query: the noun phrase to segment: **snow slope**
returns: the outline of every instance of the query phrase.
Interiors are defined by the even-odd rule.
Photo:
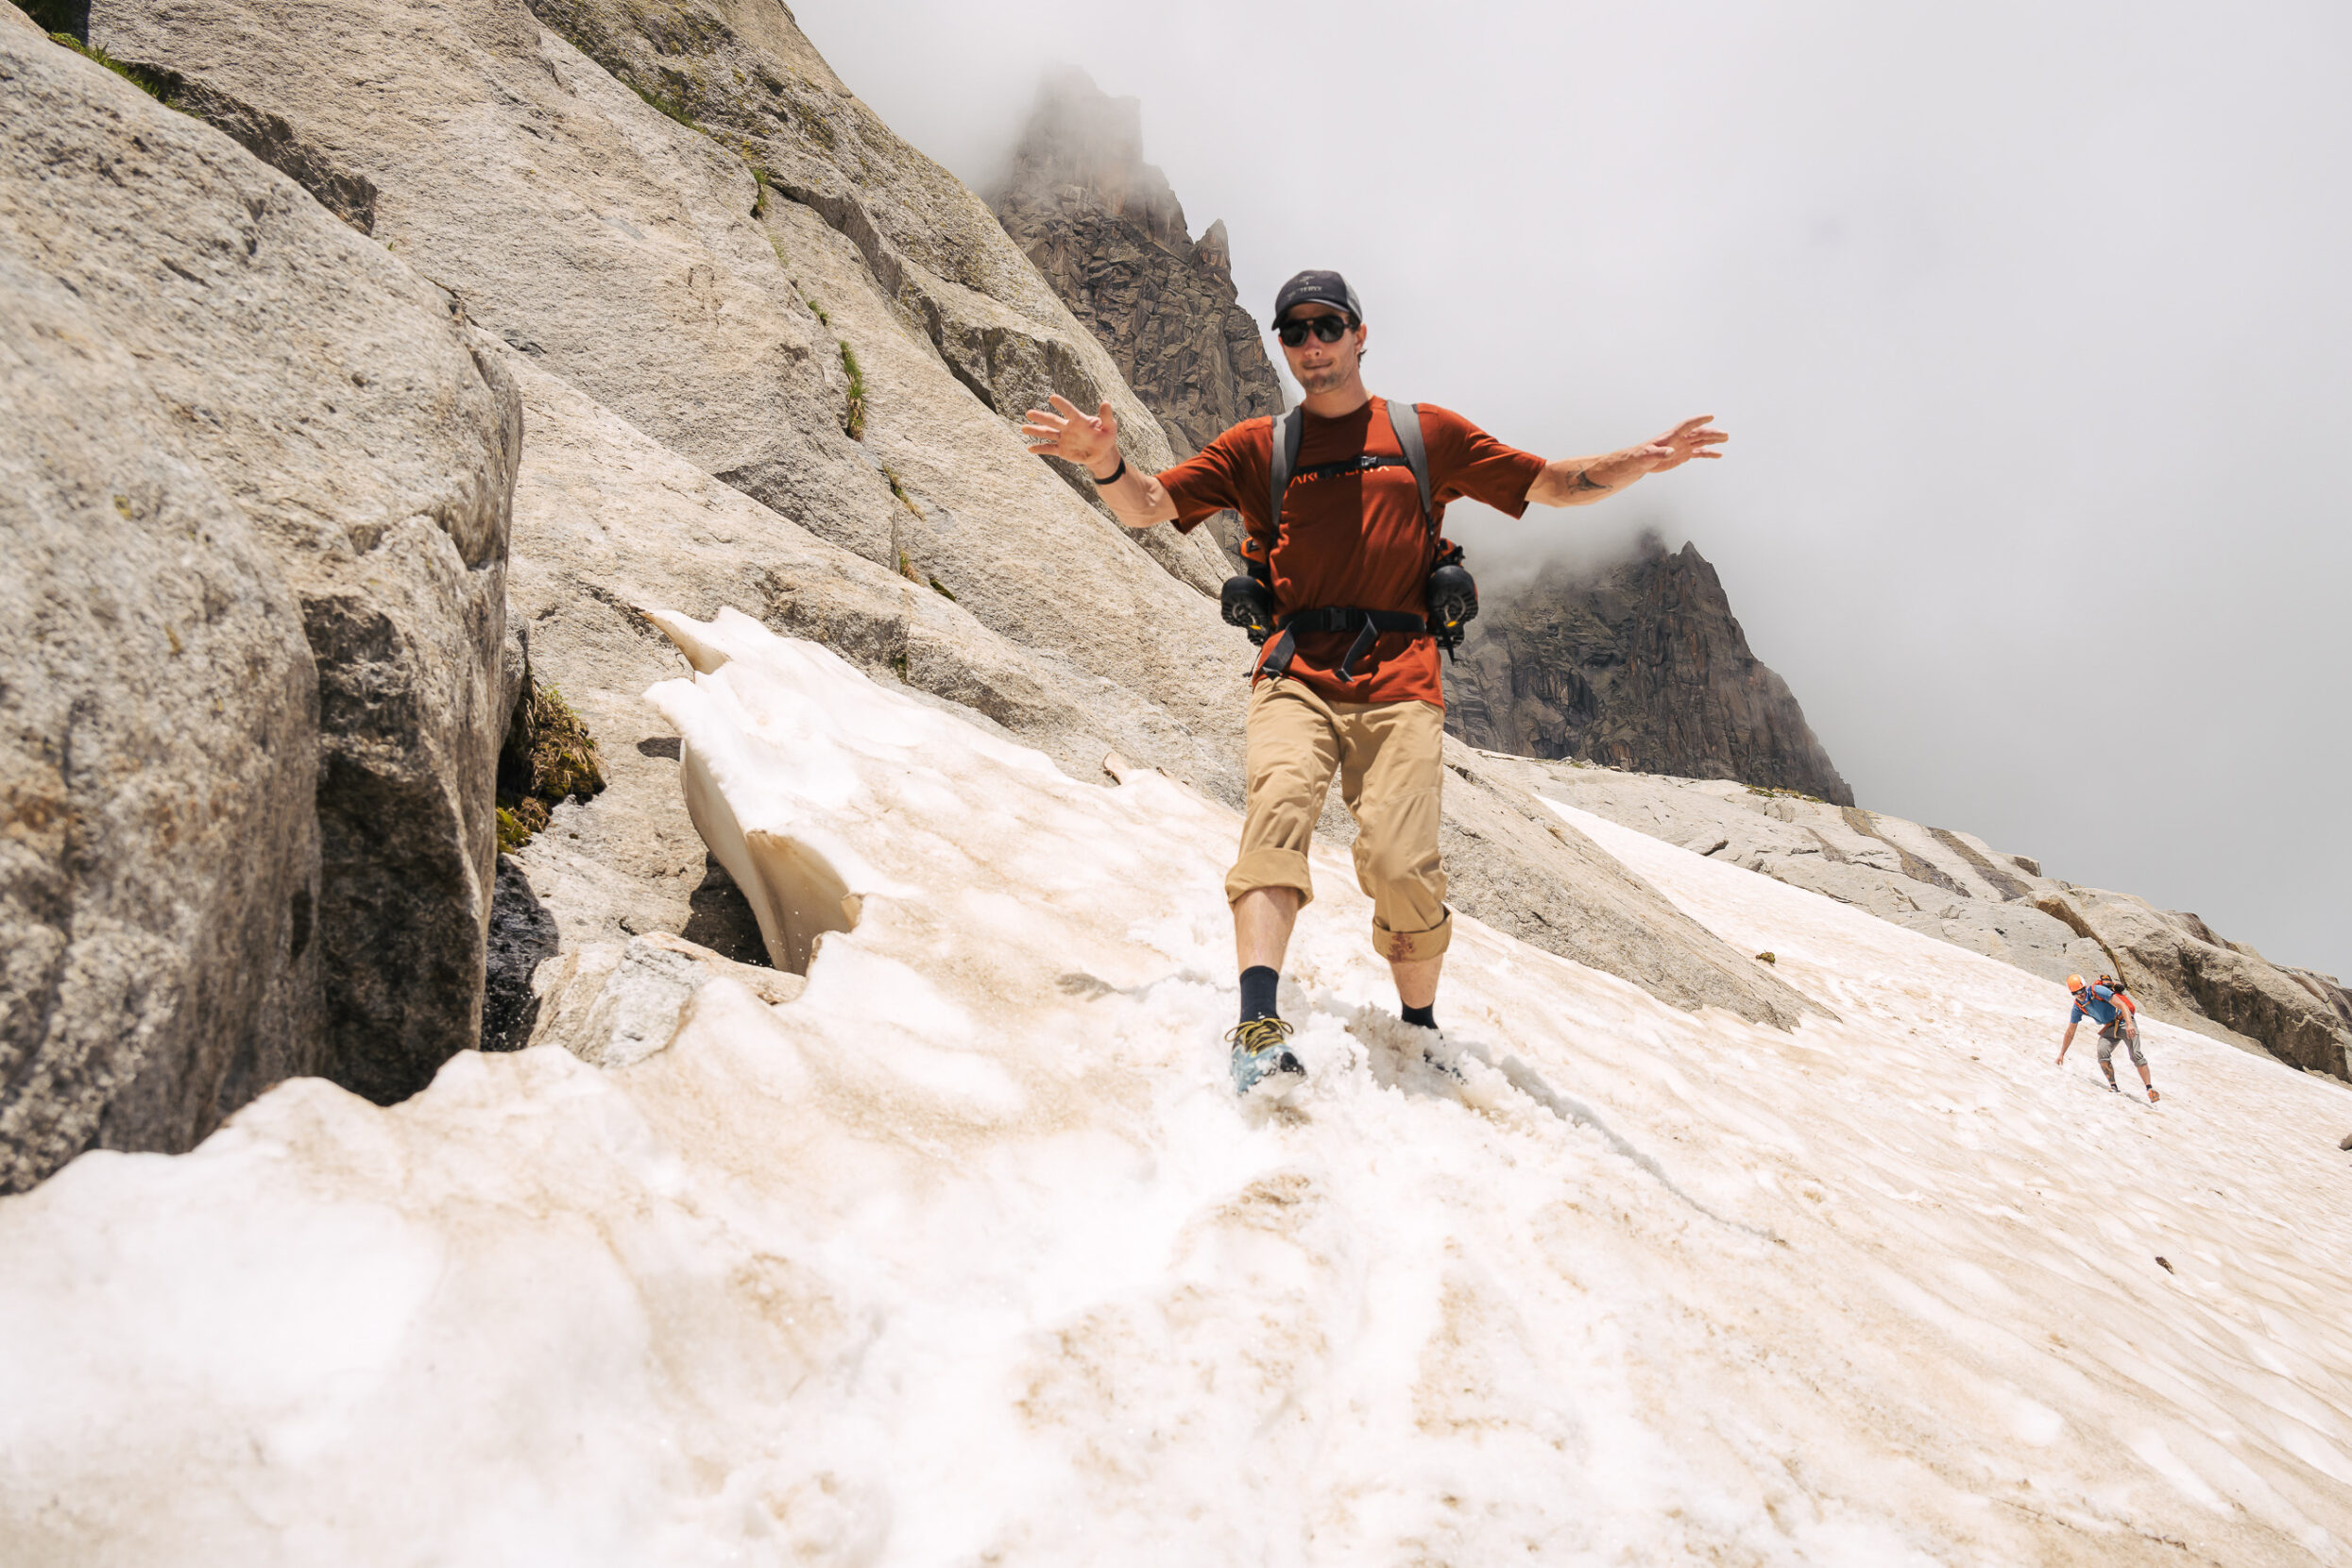
[[[726,812],[804,867],[797,897],[845,887],[798,999],[772,1009],[726,980],[704,986],[667,1049],[607,1072],[551,1048],[452,1060],[428,1093],[383,1111],[315,1080],[282,1084],[189,1156],[91,1154],[0,1210],[0,1561],[103,1563],[1488,1564],[1501,1562],[2352,1562],[2352,1236],[2336,1139],[2352,1121],[2352,1094],[2178,1031],[2149,1030],[2161,1106],[2107,1094],[2087,1048],[2053,1066],[2062,993],[2007,966],[1559,808],[1680,905],[1838,1012],[1792,1034],[1668,1009],[1632,987],[1462,922],[1440,1004],[1465,1082],[1424,1067],[1391,1008],[1343,854],[1322,854],[1284,996],[1313,1079],[1295,1114],[1250,1115],[1224,1089],[1232,951],[1219,889],[1234,817],[1155,774],[1097,789],[947,715],[876,688],[831,655],[726,614],[699,628],[701,674],[655,689]]]

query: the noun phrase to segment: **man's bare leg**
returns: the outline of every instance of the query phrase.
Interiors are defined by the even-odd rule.
[[[2135,1054],[2135,1064],[2149,1099],[2152,1103],[2160,1099],[2157,1092],[2154,1090],[2150,1069],[2143,1059],[2139,1059],[2137,1055],[2140,1041],[2135,1025],[2130,1039]]]
[[[1247,1095],[1270,1076],[1298,1075],[1303,1071],[1297,1058],[1283,1045],[1292,1028],[1278,1016],[1279,971],[1303,898],[1297,889],[1274,887],[1251,890],[1233,901],[1236,951],[1239,963],[1240,1021],[1227,1038],[1234,1045],[1234,1077],[1236,1089]]]
[[[1433,1007],[1444,958],[1440,956],[1419,960],[1391,961],[1392,975],[1402,1007],[1418,1009]]]
[[[1280,970],[1301,905],[1299,891],[1289,888],[1261,888],[1249,891],[1232,903],[1239,968],[1261,966]]]

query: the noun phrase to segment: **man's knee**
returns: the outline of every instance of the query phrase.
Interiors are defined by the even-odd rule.
[[[1434,883],[1440,873],[1441,858],[1435,833],[1406,835],[1360,830],[1354,857],[1363,891],[1376,897],[1383,889],[1401,885]]]

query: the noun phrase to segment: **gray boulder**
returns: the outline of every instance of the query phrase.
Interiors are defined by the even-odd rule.
[[[529,1044],[560,1047],[596,1066],[623,1067],[667,1048],[690,1012],[693,996],[713,980],[730,979],[771,1006],[796,998],[806,982],[800,976],[735,962],[675,935],[657,932],[621,943],[590,943],[541,966],[537,977],[537,1021]]]
[[[0,248],[23,301],[70,297],[82,326],[45,352],[82,351],[85,382],[26,380],[9,422],[93,431],[111,403],[155,423],[157,461],[181,459],[189,497],[203,489],[242,515],[249,556],[272,563],[278,605],[294,604],[312,669],[299,745],[271,745],[272,764],[309,777],[316,827],[285,833],[298,866],[262,836],[246,841],[258,899],[286,908],[264,925],[312,929],[320,991],[287,1003],[251,1073],[225,1072],[209,1110],[165,1126],[146,1112],[115,1116],[127,1147],[182,1147],[218,1111],[299,1063],[385,1101],[412,1091],[476,1034],[493,853],[490,780],[504,714],[499,699],[508,503],[520,438],[519,405],[506,376],[476,352],[443,296],[321,207],[302,189],[196,119],[168,111],[118,77],[26,31],[9,29],[0,87]],[[284,668],[276,609],[234,610],[226,588],[197,602],[263,633],[247,705],[220,700],[223,720],[275,735],[276,691]],[[134,532],[162,513],[102,474],[119,436],[85,436],[82,481]],[[170,680],[119,666],[88,698],[127,724]],[[163,578],[145,590],[160,606],[194,580],[202,557],[200,527],[181,554],[145,562]],[[86,613],[105,622],[104,583],[84,583]],[[209,777],[153,775],[202,799]],[[266,949],[265,932],[208,938]],[[160,1082],[177,1070],[160,1059],[139,1069]],[[251,982],[265,992],[281,982],[264,963]],[[58,1148],[51,1142],[22,1169],[43,1168]],[[187,709],[142,723],[190,724]],[[315,892],[304,843],[316,832]],[[152,822],[166,849],[179,829]],[[226,582],[258,568],[221,566]],[[156,788],[145,769],[126,788]],[[62,744],[54,726],[33,747]]]

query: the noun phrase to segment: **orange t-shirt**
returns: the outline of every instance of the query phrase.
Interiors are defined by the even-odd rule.
[[[1338,606],[1426,615],[1425,582],[1436,556],[1409,467],[1394,466],[1314,479],[1304,469],[1366,455],[1402,457],[1383,400],[1375,397],[1355,413],[1330,420],[1306,414],[1295,471],[1277,529],[1269,516],[1274,419],[1255,418],[1231,428],[1194,457],[1157,476],[1178,508],[1177,528],[1187,530],[1219,510],[1236,509],[1246,522],[1245,556],[1270,565],[1277,617],[1304,609]],[[1354,633],[1300,632],[1289,672],[1327,700],[1366,704],[1415,700],[1443,707],[1439,649],[1428,634],[1382,633],[1350,682],[1338,673]],[[1422,403],[1420,412],[1436,518],[1441,528],[1444,504],[1466,496],[1518,518],[1544,460],[1501,443],[1454,412]],[[1270,638],[1260,655],[1260,664],[1278,639]]]

